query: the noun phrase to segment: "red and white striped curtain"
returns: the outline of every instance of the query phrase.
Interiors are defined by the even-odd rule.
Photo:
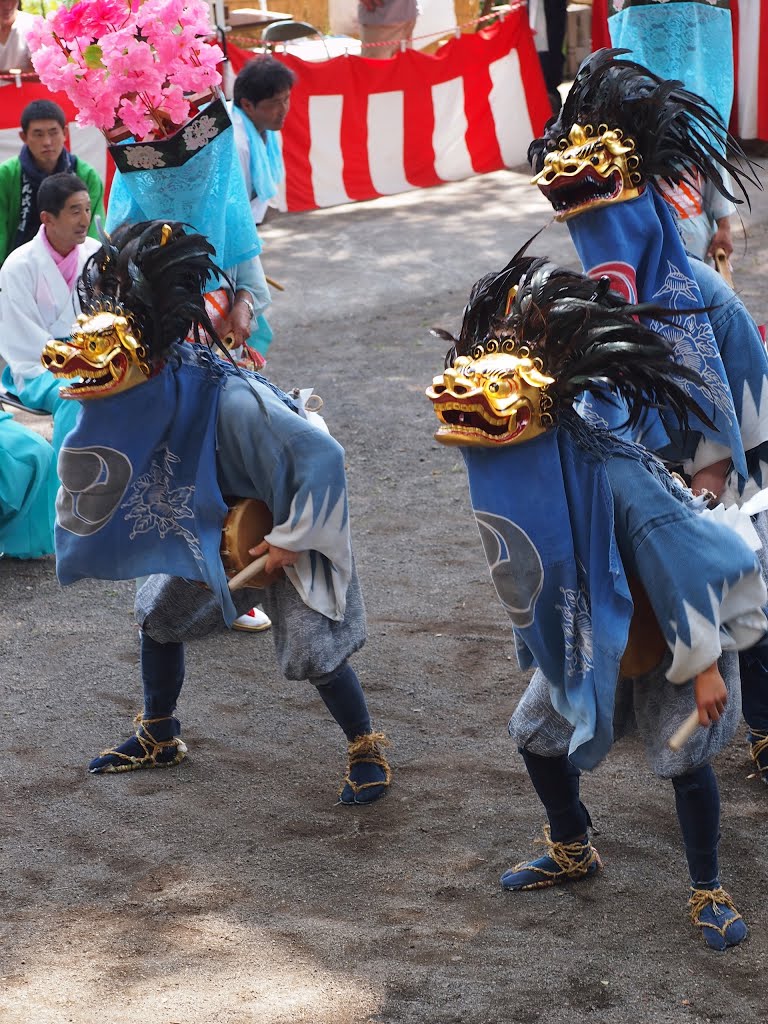
[[[764,0],[730,0],[733,37],[735,93],[731,117],[730,129],[738,138],[768,140],[768,2]],[[592,27],[592,50],[611,45],[608,27],[608,0],[593,0]]]
[[[464,178],[524,163],[529,142],[540,133],[551,112],[525,9],[518,9],[487,30],[454,38],[432,56],[409,49],[386,61],[346,55],[326,61],[308,62],[284,52],[276,55],[297,74],[290,111],[281,135],[286,168],[286,209],[296,211],[369,199]],[[235,74],[253,54],[230,46],[227,51]]]
[[[734,43],[735,94],[731,120],[731,131],[739,138],[768,140],[768,4],[763,0],[731,0],[731,8]]]

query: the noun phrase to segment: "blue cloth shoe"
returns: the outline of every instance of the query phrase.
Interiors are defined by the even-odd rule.
[[[551,841],[549,827],[544,828],[544,843],[546,847],[546,854],[537,859],[519,863],[504,873],[501,878],[502,887],[511,891],[539,889],[585,878],[593,875],[602,868],[602,862],[597,851],[587,838],[564,843]]]
[[[180,722],[175,717],[145,718],[138,714],[135,720],[138,727],[134,735],[119,746],[104,751],[96,758],[91,761],[88,767],[89,772],[94,774],[124,772],[147,768],[170,767],[178,764],[186,757],[187,747],[180,738]]]
[[[763,783],[768,785],[768,733],[754,730],[750,730],[748,737],[751,758],[755,766],[757,775]]]
[[[390,745],[384,733],[369,733],[358,737],[348,744],[348,769],[340,791],[339,802],[346,805],[371,803],[384,795],[390,785],[391,777],[391,769],[381,748]]]
[[[692,888],[688,904],[691,920],[694,925],[701,928],[703,937],[709,947],[718,951],[740,944],[748,936],[748,929],[729,896],[721,886],[714,889],[704,889]]]

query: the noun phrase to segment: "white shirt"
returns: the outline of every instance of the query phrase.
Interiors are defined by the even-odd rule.
[[[27,42],[27,33],[34,23],[33,15],[17,10],[7,41],[0,45],[0,70],[19,69],[23,71],[27,71],[32,69],[30,53]]]
[[[24,382],[45,372],[40,357],[45,346],[51,338],[67,338],[80,309],[76,290],[70,290],[41,237],[42,227],[34,239],[11,252],[0,269],[0,355],[8,363],[17,389],[23,390]],[[87,258],[101,246],[97,240],[88,237],[78,248],[78,275],[82,270]]]

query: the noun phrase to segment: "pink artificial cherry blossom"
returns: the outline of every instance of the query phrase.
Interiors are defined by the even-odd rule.
[[[97,38],[110,28],[117,28],[131,17],[131,5],[125,0],[79,0],[70,6],[63,5],[57,8],[50,20],[57,35],[64,39],[76,36],[86,36],[90,38]]]
[[[49,13],[45,19],[37,18],[29,33],[33,63],[42,82],[53,90],[63,89],[79,109],[77,120],[80,124],[92,124],[108,132],[120,119],[138,139],[161,137],[179,129],[189,118],[190,104],[183,94],[204,91],[221,84],[218,66],[224,57],[219,47],[206,41],[211,34],[208,4],[203,0],[76,0]]]
[[[162,94],[160,106],[168,115],[175,124],[183,125],[188,119],[190,112],[190,102],[185,98],[183,90],[178,85],[165,85],[162,90]]]
[[[131,99],[126,97],[121,100],[118,110],[118,114],[123,123],[130,129],[135,137],[140,141],[152,135],[156,125],[151,117],[145,101],[137,98]]]

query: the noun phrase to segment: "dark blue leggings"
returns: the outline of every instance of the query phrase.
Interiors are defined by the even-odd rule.
[[[671,780],[675,793],[676,808],[692,883],[701,888],[713,888],[719,885],[717,847],[719,839],[720,807],[718,787],[714,771],[710,765],[703,765]],[[579,772],[565,755],[558,757],[542,757],[520,749],[533,785],[546,811],[553,841],[565,842],[585,835],[590,822],[589,815],[579,796]]]
[[[162,644],[155,641],[141,630],[140,635],[140,659],[144,699],[144,717],[149,718],[159,718],[173,715],[183,683],[185,674],[184,643],[170,643]]]
[[[141,654],[141,668],[144,698],[144,715],[148,718],[170,717],[173,713],[184,681],[184,645],[180,643],[158,643],[142,630],[140,634]],[[316,687],[326,706],[349,740],[370,732],[371,724],[366,702],[358,677],[346,660],[333,672],[310,680]]]

